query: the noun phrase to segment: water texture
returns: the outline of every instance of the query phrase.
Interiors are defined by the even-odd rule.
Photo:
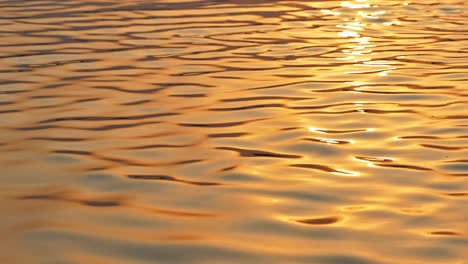
[[[195,0],[37,0],[0,0],[0,233],[0,262],[8,264],[103,264],[204,263],[430,264],[435,263],[464,264],[468,258],[468,2],[459,0],[378,1],[374,0],[337,1]]]

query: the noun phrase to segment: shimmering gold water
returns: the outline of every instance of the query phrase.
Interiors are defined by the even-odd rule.
[[[45,0],[41,1],[5,0],[0,1],[0,209],[0,263],[12,264],[235,263],[395,264],[465,263],[468,258],[468,107],[468,2],[459,0],[378,1],[374,0],[339,1],[193,0]]]

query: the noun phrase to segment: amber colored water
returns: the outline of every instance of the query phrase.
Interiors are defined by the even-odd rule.
[[[354,1],[178,0],[1,0],[0,5],[0,264],[31,264],[276,263],[349,264],[463,264],[468,260],[468,2],[463,0]]]

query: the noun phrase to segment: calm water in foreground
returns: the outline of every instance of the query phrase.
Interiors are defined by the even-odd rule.
[[[107,264],[200,263],[425,264],[439,263],[464,264],[468,258],[468,1],[458,0],[371,1],[163,0],[46,0],[40,1],[0,0],[0,241],[0,262],[7,264]]]

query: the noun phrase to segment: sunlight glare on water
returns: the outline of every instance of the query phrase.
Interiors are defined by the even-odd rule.
[[[465,263],[468,258],[468,150],[467,93],[468,2],[457,0],[378,1],[374,0],[335,1],[197,0],[89,0],[38,1],[0,0],[0,187],[1,230],[0,262],[13,264],[232,263],[403,264]]]

